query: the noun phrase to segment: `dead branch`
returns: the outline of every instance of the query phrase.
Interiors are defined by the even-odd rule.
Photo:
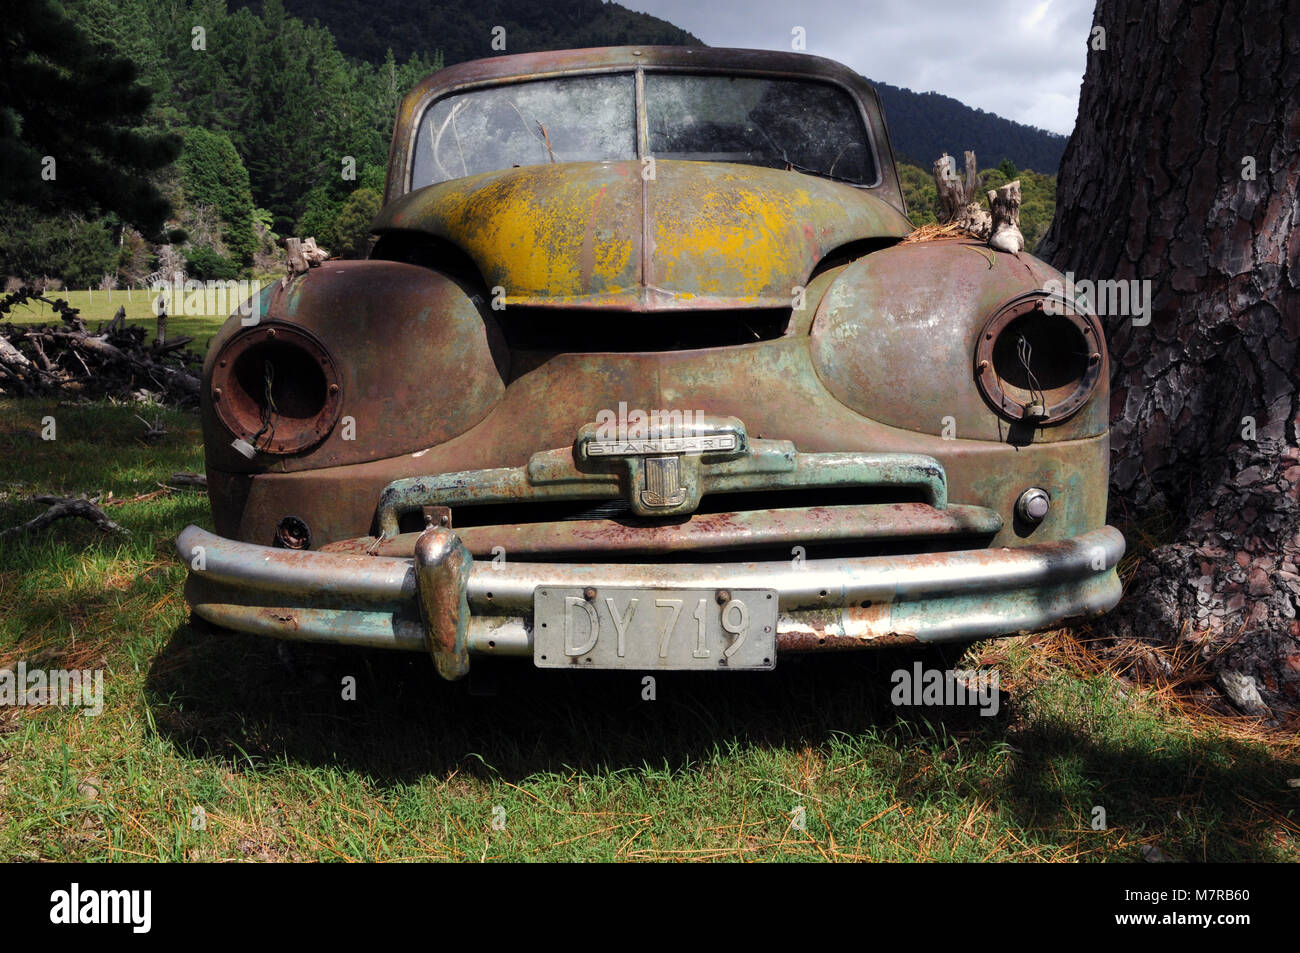
[[[104,532],[130,535],[130,531],[110,519],[96,503],[85,497],[61,497],[45,495],[39,495],[29,498],[34,502],[43,503],[49,506],[46,512],[23,524],[0,531],[0,539],[35,532],[58,520],[71,517],[86,519]]]
[[[167,482],[168,486],[179,488],[196,488],[207,489],[207,484],[206,474],[201,474],[188,472],[176,472],[171,475]]]
[[[161,417],[157,417],[151,422],[142,417],[135,415],[137,420],[146,425],[145,442],[151,444],[165,437],[167,433],[164,422]]]
[[[184,336],[159,345],[146,343],[144,327],[125,325],[125,311],[121,307],[111,321],[92,334],[73,310],[61,301],[53,302],[22,289],[0,299],[0,315],[9,311],[13,305],[36,299],[58,307],[63,323],[56,325],[0,325],[0,385],[5,393],[27,396],[41,396],[53,393],[73,393],[89,397],[127,397],[143,391],[148,395],[171,404],[192,405],[198,401],[202,356],[184,348],[192,339]]]

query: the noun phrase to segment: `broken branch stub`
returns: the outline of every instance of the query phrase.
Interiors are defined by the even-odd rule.
[[[988,190],[987,196],[991,212],[991,234],[989,238],[989,245],[997,250],[1017,254],[1025,248],[1025,240],[1018,226],[1021,201],[1021,189],[1019,180],[1014,180],[996,190]]]
[[[314,236],[303,239],[290,237],[285,240],[289,269],[289,277],[304,273],[312,267],[317,267],[330,256],[328,251],[317,246]]]
[[[978,174],[975,153],[967,150],[964,155],[965,165],[962,176],[958,176],[953,157],[945,153],[933,163],[932,173],[936,186],[940,208],[939,217],[941,224],[956,224],[978,238],[987,239],[992,231],[990,214],[980,206],[976,196],[978,184]]]

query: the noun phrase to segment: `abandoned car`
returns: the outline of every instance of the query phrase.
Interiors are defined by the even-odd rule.
[[[193,612],[220,627],[278,637],[428,652],[445,679],[463,677],[478,656],[523,656],[543,668],[770,670],[782,654],[981,638],[1029,630],[1109,609],[1119,599],[1123,536],[1107,524],[1107,355],[1095,316],[1044,288],[1062,276],[1028,253],[1008,254],[967,236],[914,242],[880,103],[870,84],[844,66],[804,54],[667,47],[598,49],[505,56],[442,69],[408,93],[397,116],[376,240],[368,261],[324,261],[264,290],[213,339],[204,368],[202,418],[214,532],[190,525],[177,540]]]

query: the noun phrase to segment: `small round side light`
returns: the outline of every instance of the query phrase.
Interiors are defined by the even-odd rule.
[[[1044,489],[1037,487],[1032,487],[1025,490],[1018,499],[1016,505],[1016,513],[1024,521],[1033,524],[1041,523],[1046,517],[1050,508],[1050,496]]]
[[[307,523],[303,519],[290,515],[282,518],[277,526],[275,537],[275,547],[295,550],[302,550],[310,548],[311,540],[311,533]]]

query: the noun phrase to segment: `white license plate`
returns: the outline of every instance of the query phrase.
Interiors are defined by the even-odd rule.
[[[534,662],[537,667],[650,670],[769,670],[775,667],[778,601],[774,590],[663,589],[602,587],[593,589],[542,586],[534,591]]]

